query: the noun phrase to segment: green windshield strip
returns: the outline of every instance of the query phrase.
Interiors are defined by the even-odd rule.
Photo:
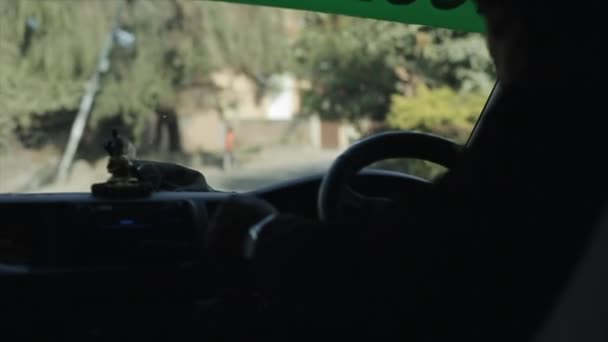
[[[475,6],[471,0],[215,0],[220,1],[305,10],[354,16],[428,26],[448,28],[461,31],[474,32],[484,32],[483,20],[477,12]]]

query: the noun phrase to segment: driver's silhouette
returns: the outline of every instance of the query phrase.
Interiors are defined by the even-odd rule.
[[[291,338],[315,336],[396,337],[412,340],[514,341],[530,338],[552,307],[581,252],[606,193],[605,144],[602,140],[604,63],[599,16],[602,12],[597,2],[569,4],[534,0],[520,1],[478,0],[478,5],[487,22],[489,46],[498,71],[500,88],[474,143],[467,148],[460,163],[437,182],[429,196],[397,214],[388,213],[373,226],[350,224],[331,226],[283,215],[268,219],[260,232],[255,257],[250,265],[243,264],[241,246],[249,228],[274,211],[269,205],[257,199],[235,197],[220,208],[207,240],[210,254],[218,265],[230,265],[233,274],[249,266],[252,271],[230,279],[253,279],[252,284],[268,305],[268,322]]]

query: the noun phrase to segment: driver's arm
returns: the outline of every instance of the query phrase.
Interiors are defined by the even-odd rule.
[[[280,326],[289,331],[299,331],[313,336],[320,331],[326,336],[352,330],[352,323],[363,311],[366,304],[365,287],[362,281],[366,279],[362,266],[366,255],[369,251],[365,241],[366,227],[341,225],[326,225],[315,221],[287,215],[280,215],[270,222],[260,232],[252,263],[257,288],[269,304],[269,310],[274,326]]]
[[[438,242],[449,242],[449,238],[441,236],[444,230],[435,227],[460,225],[465,217],[455,217],[453,208],[446,208],[452,201],[448,192],[455,191],[460,183],[456,173],[448,173],[436,182],[437,186],[426,199],[421,199],[410,208],[377,217],[372,224],[323,224],[317,221],[294,216],[270,213],[262,226],[253,227],[256,243],[251,263],[253,267],[257,288],[269,302],[275,314],[274,320],[285,326],[296,324],[291,330],[300,328],[310,331],[314,327],[327,331],[345,331],[346,325],[352,330],[353,323],[366,314],[368,322],[361,327],[373,321],[383,325],[382,329],[399,328],[408,315],[422,312],[414,307],[431,304],[416,301],[425,290],[432,291],[428,283],[441,284],[434,276],[443,276],[438,267],[431,275],[425,267],[440,261],[448,252]],[[398,314],[385,310],[389,307],[398,310]],[[409,298],[398,296],[404,293],[414,294]]]
[[[372,224],[354,223],[329,225],[295,216],[280,214],[270,208],[266,202],[253,198],[235,197],[219,209],[211,230],[213,237],[208,239],[217,251],[224,253],[235,248],[242,254],[251,254],[248,264],[252,271],[256,289],[267,301],[276,326],[289,327],[289,331],[336,331],[352,331],[353,324],[365,316],[365,322],[360,322],[361,328],[377,324],[390,335],[390,328],[401,329],[408,315],[420,315],[421,311],[415,307],[430,306],[428,302],[416,303],[426,290],[431,291],[435,285],[448,284],[436,278],[443,277],[439,265],[432,274],[425,268],[444,259],[449,250],[442,243],[449,243],[449,237],[443,237],[444,229],[437,229],[447,223],[452,227],[466,218],[455,217],[454,212],[467,213],[471,211],[448,208],[451,202],[463,202],[459,195],[470,192],[457,191],[461,182],[457,177],[460,173],[454,169],[440,179],[427,198],[420,199],[410,207],[375,218]],[[251,238],[251,228],[255,228],[255,253],[249,251],[247,240]],[[256,227],[255,222],[264,222],[263,227]],[[400,294],[410,294],[401,299]]]

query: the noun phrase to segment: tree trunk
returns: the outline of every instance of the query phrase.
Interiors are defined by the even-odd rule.
[[[157,111],[157,116],[155,124],[155,130],[153,142],[153,147],[157,152],[161,152],[163,149],[163,125],[164,121],[163,119],[163,115],[161,114]]]
[[[166,120],[168,136],[169,144],[169,152],[182,152],[181,134],[179,129],[178,118],[175,112],[173,110],[171,115],[169,115]]]
[[[156,110],[158,118],[156,124],[156,132],[154,142],[155,146],[159,152],[167,152],[171,153],[182,152],[181,133],[179,127],[179,123],[177,114],[174,109],[166,108],[160,108]]]

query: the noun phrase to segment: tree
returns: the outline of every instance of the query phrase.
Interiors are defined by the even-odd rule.
[[[490,91],[494,77],[491,60],[482,37],[476,34],[460,33],[442,29],[432,29],[416,26],[319,14],[310,14],[305,17],[305,26],[296,49],[301,77],[310,81],[310,88],[304,92],[303,112],[331,119],[344,119],[355,122],[363,117],[383,121],[388,113],[393,95],[412,96],[418,84],[427,84],[433,87],[446,85],[459,91]]]
[[[53,1],[6,1],[0,3],[0,11],[3,19],[0,23],[0,72],[3,76],[0,82],[0,103],[2,103],[2,138],[6,138],[17,127],[28,128],[39,114],[47,112],[62,113],[75,107],[82,92],[85,81],[89,74],[85,71],[93,69],[98,48],[107,31],[107,24],[111,15],[111,9],[101,1],[89,1],[85,7],[75,2],[73,6],[65,6],[63,2]],[[37,21],[36,30],[27,34],[29,21]]]
[[[392,129],[418,131],[434,134],[451,139],[460,144],[466,143],[487,100],[487,93],[479,91],[458,92],[448,86],[442,86],[435,88],[431,88],[422,83],[417,86],[413,96],[393,95],[391,109],[387,117],[388,125]],[[433,163],[416,160],[389,160],[375,164],[380,168],[404,172],[425,178],[430,179],[442,173],[445,169]]]
[[[458,92],[446,86],[432,89],[421,83],[416,89],[415,96],[394,95],[391,108],[387,120],[391,127],[404,130],[414,130],[437,134],[454,140],[460,143],[465,143],[469,136],[487,100],[487,93],[475,92]]]
[[[400,56],[396,52],[400,40],[409,40],[408,45],[414,44],[415,32],[411,27],[383,22],[317,14],[308,14],[305,19],[306,27],[302,30],[302,34],[296,45],[296,57],[299,64],[299,73],[301,77],[310,81],[311,87],[303,92],[303,109],[305,113],[318,114],[327,119],[346,119],[354,122],[361,118],[372,118],[383,119],[390,106],[390,96],[396,92],[399,79],[395,69],[405,63],[405,56]]]
[[[169,0],[130,0],[127,8],[120,17],[121,28],[133,34],[136,39],[132,48],[115,47],[110,60],[111,69],[103,77],[101,91],[96,99],[88,127],[94,131],[108,122],[122,124],[126,135],[141,141],[151,119],[155,119],[169,128],[171,150],[179,150],[179,138],[175,137],[178,117],[176,95],[181,89],[209,81],[209,75],[215,70],[230,69],[246,74],[257,80],[285,65],[287,47],[283,39],[276,39],[283,34],[283,12],[256,7],[203,1]],[[0,102],[4,106],[0,121],[0,139],[8,137],[15,129],[26,132],[39,121],[50,122],[55,115],[73,115],[83,91],[83,86],[94,70],[99,49],[111,28],[111,17],[119,1],[100,0],[80,1],[38,0],[0,1],[0,10],[3,19],[0,23],[0,71],[4,77],[0,80]],[[36,21],[39,27],[33,32],[27,32],[28,19]]]
[[[496,76],[493,62],[489,54],[485,41],[481,35],[458,32],[452,30],[421,28],[419,32],[417,57],[415,62],[419,72],[425,75],[430,84],[437,85],[445,84],[460,91],[474,91],[489,92],[493,86]]]

